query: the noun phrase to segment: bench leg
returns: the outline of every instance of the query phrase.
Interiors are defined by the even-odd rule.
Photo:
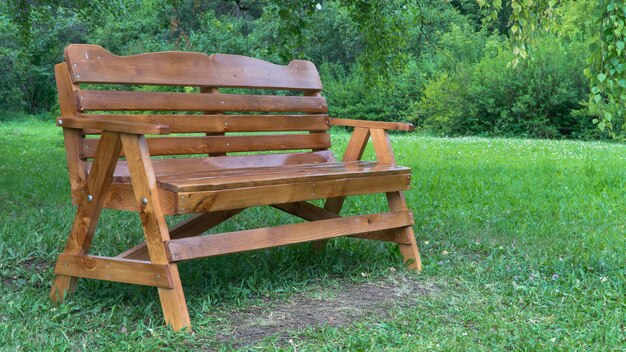
[[[178,330],[191,327],[190,320],[178,269],[176,264],[169,262],[164,242],[170,240],[170,235],[165,218],[159,202],[158,189],[145,137],[141,135],[122,134],[121,137],[125,155],[129,168],[131,179],[136,201],[140,208],[140,215],[149,256],[151,262],[157,264],[168,264],[174,288],[157,288],[166,324],[171,326],[173,330]]]
[[[398,244],[401,253],[405,264],[408,264],[408,268],[419,272],[422,270],[422,266],[419,252],[413,230],[412,225],[403,229],[404,235],[411,244]],[[387,198],[390,210],[395,211],[408,210],[405,198],[403,193],[399,191],[395,192],[390,192],[386,193]]]
[[[86,254],[89,250],[102,208],[104,200],[103,195],[112,181],[112,177],[120,154],[121,146],[120,138],[118,133],[104,132],[98,145],[92,167],[87,179],[77,210],[64,253],[77,255]],[[74,292],[79,278],[65,275],[56,275],[49,297],[55,302],[62,302],[66,296]]]

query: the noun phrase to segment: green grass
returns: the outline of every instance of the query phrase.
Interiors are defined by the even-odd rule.
[[[410,135],[393,135],[398,162],[413,168],[412,190],[406,196],[415,216],[415,231],[425,265],[420,276],[399,269],[400,258],[396,249],[389,244],[343,239],[334,240],[324,254],[313,255],[306,244],[205,259],[180,265],[194,330],[194,334],[174,333],[164,327],[155,289],[82,279],[76,295],[59,308],[49,304],[48,295],[55,258],[62,248],[73,218],[61,131],[49,123],[29,119],[13,122],[0,122],[0,347],[9,350],[78,350],[229,349],[218,339],[217,328],[224,317],[246,307],[288,300],[290,296],[305,291],[322,296],[326,290],[355,282],[388,280],[390,265],[398,268],[394,276],[434,285],[438,289],[392,312],[386,319],[364,318],[344,327],[321,327],[287,332],[293,342],[285,342],[284,336],[272,336],[244,349],[325,350],[549,350],[626,350],[626,146],[612,143],[478,138],[443,139]],[[141,240],[139,222],[134,214],[104,211],[92,252],[105,255],[114,255]],[[278,211],[259,208],[221,226],[218,231],[273,225],[294,220]],[[345,213],[384,211],[383,196],[354,197],[346,204]],[[340,154],[350,135],[339,130],[333,134],[334,149]]]

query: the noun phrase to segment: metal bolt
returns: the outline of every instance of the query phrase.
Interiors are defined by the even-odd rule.
[[[158,273],[156,276],[157,279],[160,279],[161,277],[160,273],[159,275]]]
[[[146,197],[143,197],[141,201],[143,205],[147,205],[148,201]]]
[[[61,126],[62,126],[63,122],[60,118],[57,122],[58,125]]]
[[[80,75],[78,74],[76,74],[76,78],[80,78]]]
[[[75,67],[79,66],[75,63],[72,65]]]
[[[87,199],[90,203],[93,199],[93,197],[90,193],[87,197]]]
[[[228,126],[228,122],[225,122],[224,125],[227,126]]]
[[[64,266],[67,267],[69,265],[66,263],[64,263]]]

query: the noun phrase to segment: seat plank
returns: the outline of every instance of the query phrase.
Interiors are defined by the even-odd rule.
[[[328,150],[318,152],[302,153],[241,155],[234,156],[191,158],[163,159],[153,159],[152,162],[157,178],[183,170],[190,173],[194,172],[221,169],[245,168],[268,167],[279,167],[289,165],[322,163],[335,161],[333,154]],[[127,182],[129,175],[128,169],[126,161],[120,160],[114,174],[114,182]],[[92,162],[87,162],[88,169]]]
[[[277,65],[258,59],[236,55],[216,54],[209,56],[203,53],[189,52],[165,52],[151,53],[129,56],[116,56],[98,45],[74,44],[66,47],[64,55],[74,83],[98,83],[188,86],[257,88],[308,90],[321,90],[322,86],[318,71],[312,62],[301,60],[293,60],[287,66]]]
[[[325,113],[329,111],[324,97],[309,96],[245,95],[227,94],[213,94],[165,92],[114,91],[104,90],[80,90],[75,93],[79,111],[204,111],[262,112],[286,112]]]
[[[134,115],[126,114],[81,114],[80,117],[91,119],[105,120],[168,125],[170,133],[212,133],[235,132],[263,132],[286,131],[326,131],[330,129],[329,119],[328,115],[168,115],[138,114]]]
[[[409,189],[411,175],[406,174],[377,176],[335,179],[309,182],[289,183],[208,191],[202,192],[182,192],[177,194],[177,213],[194,213],[243,208],[262,205],[275,204],[317,199],[323,199],[331,197],[389,192]]]
[[[190,173],[185,172],[161,176],[157,178],[161,188],[176,192],[198,192],[231,188],[250,187],[286,183],[297,183],[338,179],[402,174],[409,175],[411,169],[404,167],[384,165],[373,162],[356,161],[350,162],[325,163],[321,164],[285,166],[279,169],[275,168],[256,168],[221,170],[213,170],[200,173]]]
[[[326,149],[330,147],[330,135],[326,133],[312,133],[308,134],[294,134],[274,135],[218,136],[176,137],[154,137],[146,139],[151,156],[196,154],[269,151],[311,149]],[[99,139],[89,138],[83,141],[83,151],[81,155],[84,158],[93,158]]]

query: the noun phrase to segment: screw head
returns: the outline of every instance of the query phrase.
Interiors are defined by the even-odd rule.
[[[93,199],[93,197],[90,193],[87,197],[87,199],[90,203]]]
[[[60,118],[58,121],[57,119],[57,124],[60,126],[62,126],[63,122]]]
[[[143,205],[147,205],[148,201],[146,197],[143,197],[141,201]]]

